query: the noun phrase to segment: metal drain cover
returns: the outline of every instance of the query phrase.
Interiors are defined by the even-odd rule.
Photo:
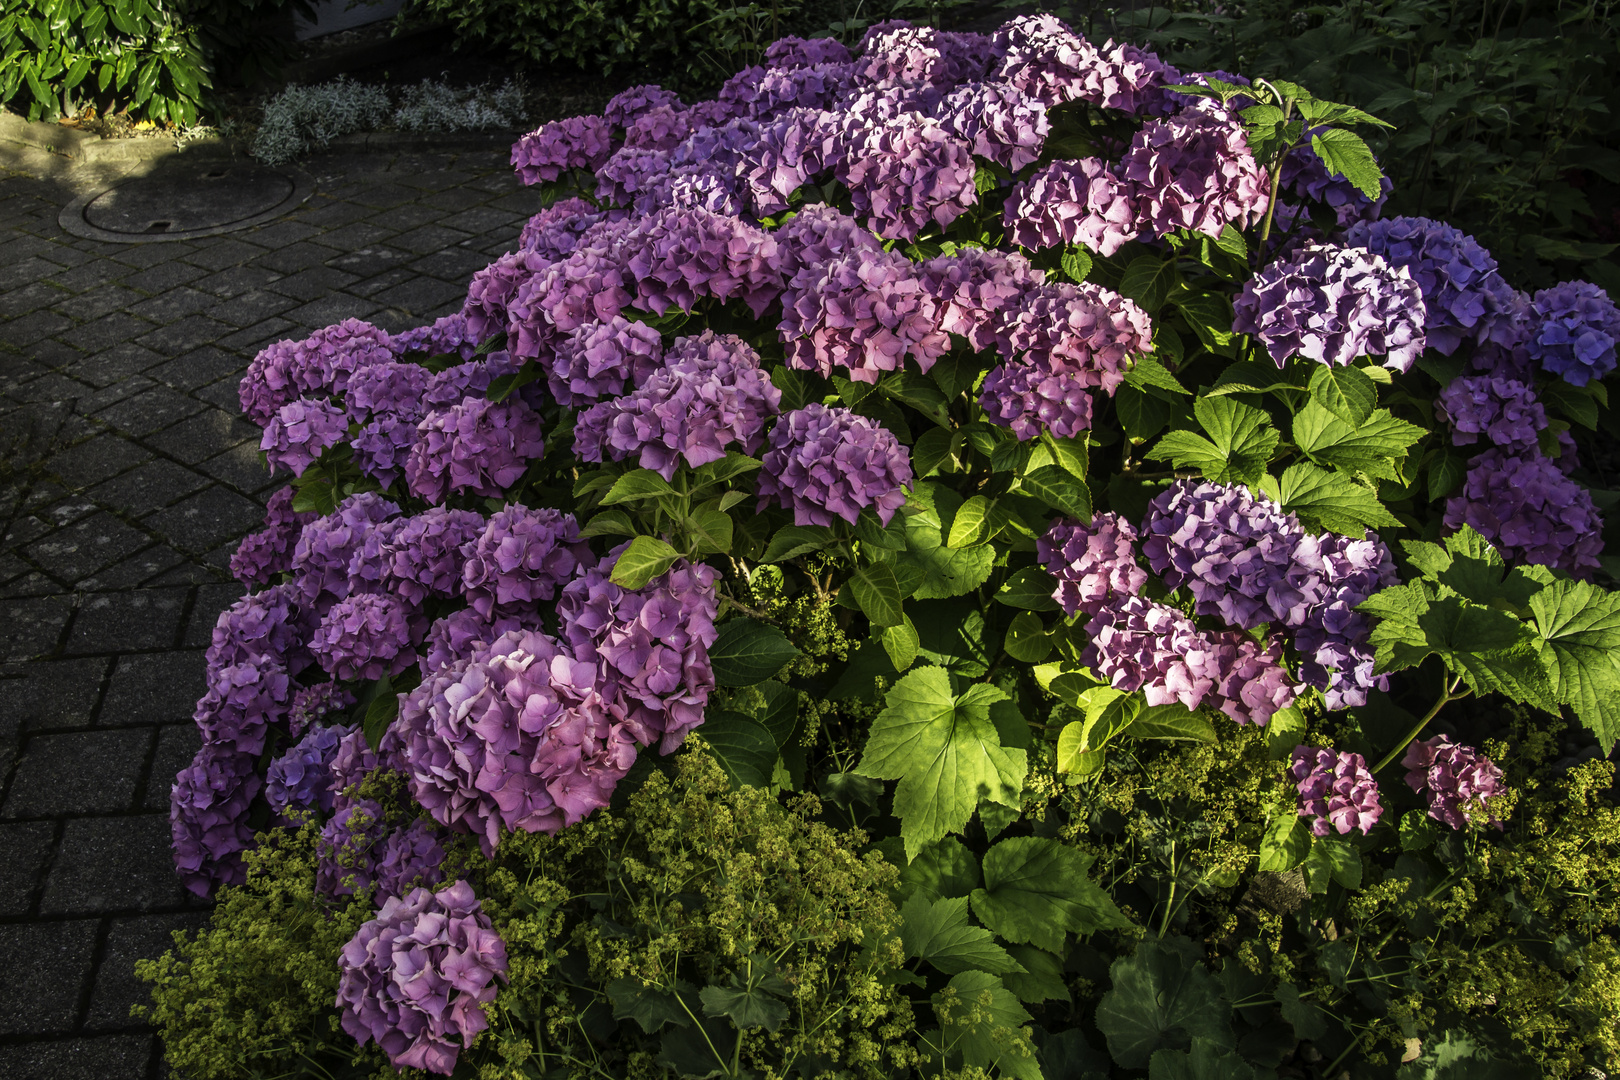
[[[127,181],[112,188],[78,198],[61,212],[59,223],[72,235],[112,242],[131,243],[192,239],[243,229],[275,219],[304,201],[313,191],[313,182],[306,175],[285,172],[250,163],[206,162]]]

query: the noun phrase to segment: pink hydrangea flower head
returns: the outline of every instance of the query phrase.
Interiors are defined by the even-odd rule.
[[[351,420],[362,423],[384,416],[394,417],[413,422],[420,420],[425,411],[422,404],[422,398],[431,375],[427,368],[415,363],[389,362],[371,365],[356,371],[350,378],[344,398],[345,408]]]
[[[509,309],[521,286],[531,278],[551,266],[555,260],[550,254],[521,247],[519,251],[506,253],[472,276],[462,311],[469,338],[479,342],[508,328]]]
[[[540,417],[522,401],[510,398],[500,403],[474,397],[460,404],[431,414],[418,425],[418,438],[406,466],[406,480],[414,496],[439,503],[456,490],[487,497],[500,497],[518,481],[532,460],[541,456],[544,449]]]
[[[1052,597],[1068,615],[1085,614],[1088,619],[1104,608],[1126,597],[1139,594],[1148,574],[1137,565],[1135,556],[1136,530],[1128,521],[1111,512],[1095,514],[1090,525],[1059,519],[1036,543],[1036,558],[1059,581]]]
[[[255,770],[256,756],[205,742],[189,766],[178,773],[171,788],[170,819],[175,868],[186,888],[195,895],[206,898],[220,885],[241,885],[247,878],[240,854],[253,844],[254,832],[247,821],[251,804],[263,785]]]
[[[218,616],[205,657],[209,670],[215,670],[235,664],[267,662],[284,666],[295,674],[310,662],[302,647],[304,598],[292,584],[281,584],[242,597]]]
[[[1050,163],[1013,187],[1004,205],[1004,223],[1011,241],[1032,250],[1078,243],[1105,256],[1111,255],[1140,232],[1134,187],[1120,178],[1107,163],[1095,157]]]
[[[764,55],[767,66],[778,69],[788,69],[828,63],[848,63],[852,58],[850,50],[835,38],[823,37],[808,39],[790,35],[775,40],[768,46]]]
[[[660,334],[644,323],[616,316],[607,322],[584,324],[561,341],[549,365],[547,383],[552,399],[565,406],[576,408],[625,392],[626,388],[639,386],[662,366],[664,350]]]
[[[295,584],[305,603],[323,615],[333,601],[349,596],[352,586],[349,570],[354,556],[374,528],[399,514],[398,505],[375,493],[367,492],[349,496],[332,513],[307,524],[298,539],[294,553]]]
[[[938,121],[912,114],[867,130],[845,159],[835,166],[835,176],[849,188],[851,201],[858,214],[868,218],[872,230],[884,238],[911,240],[932,223],[942,229],[979,202],[975,182],[976,169],[968,142],[947,131]]]
[[[974,156],[993,161],[1015,172],[1036,160],[1041,153],[1051,126],[1042,103],[1003,83],[981,81],[962,84],[942,98],[933,115],[948,131],[967,142]]]
[[[425,357],[456,355],[469,360],[475,353],[480,341],[470,334],[465,317],[458,312],[436,319],[434,323],[390,336],[390,344],[396,355],[420,354]]]
[[[1122,177],[1133,185],[1137,197],[1138,223],[1162,237],[1181,228],[1217,237],[1228,223],[1241,230],[1264,217],[1268,204],[1268,178],[1250,152],[1242,121],[1224,112],[1190,112],[1146,123],[1133,138],[1120,167]]]
[[[1457,830],[1465,830],[1476,814],[1483,813],[1491,824],[1501,828],[1501,823],[1491,809],[1489,802],[1505,790],[1500,769],[1472,747],[1457,744],[1444,734],[1425,740],[1410,743],[1401,765],[1407,769],[1406,780],[1413,791],[1428,796],[1429,816]]]
[[[312,725],[327,724],[354,705],[356,700],[348,690],[335,680],[296,690],[290,707],[288,718],[289,730],[294,738],[298,738]]]
[[[363,367],[396,359],[389,335],[371,324],[352,318],[322,329],[300,341],[286,340],[270,345],[255,356],[239,386],[239,401],[245,418],[261,426],[267,424],[280,407],[306,396],[344,393],[350,373]]]
[[[758,319],[780,294],[783,284],[775,267],[777,242],[772,235],[739,219],[698,209],[664,211],[638,228],[634,242],[627,244],[626,266],[636,279],[636,306],[660,315],[673,306],[690,313],[699,298],[710,297],[722,301],[742,299]]]
[[[494,620],[486,620],[472,607],[452,612],[431,624],[421,650],[419,669],[424,679],[459,661],[469,659],[476,650],[487,647],[508,631],[539,628],[537,612],[527,612],[528,618],[498,613]]]
[[[889,431],[873,421],[843,408],[813,403],[785,415],[771,431],[757,485],[759,510],[773,503],[793,511],[796,525],[830,525],[835,515],[853,524],[863,508],[871,507],[884,526],[904,503],[914,475],[908,453]]]
[[[811,275],[819,275],[818,265],[848,254],[882,252],[882,241],[853,218],[826,204],[815,204],[802,208],[774,232],[777,242],[775,261],[781,279],[801,291],[809,287]]]
[[[592,226],[603,220],[603,216],[594,205],[579,197],[571,197],[557,202],[531,217],[525,224],[519,238],[518,248],[520,252],[529,252],[549,261],[557,261],[569,254],[577,247],[583,234]],[[498,323],[504,327],[505,320],[503,316]]]
[[[562,586],[596,563],[596,557],[580,537],[578,524],[573,515],[553,509],[509,505],[491,516],[485,527],[462,548],[464,560],[460,585],[471,606],[486,622],[521,607],[532,609],[539,600],[551,600]]]
[[[898,253],[856,251],[801,269],[783,295],[783,319],[779,326],[789,366],[831,375],[835,364],[844,369],[852,380],[874,384],[883,373],[899,370],[909,354],[925,372],[950,348],[948,334],[939,326],[942,311],[919,267]]]
[[[1037,364],[997,365],[986,375],[978,401],[991,423],[1010,428],[1020,441],[1037,439],[1043,431],[1065,438],[1076,438],[1092,427],[1092,401],[1086,382],[1071,373],[1051,373]]]
[[[1369,771],[1364,757],[1359,754],[1300,745],[1295,748],[1291,756],[1290,775],[1297,785],[1299,816],[1312,818],[1311,829],[1314,836],[1326,836],[1335,831],[1341,836],[1357,829],[1365,836],[1378,821],[1383,811],[1376,781]]]
[[[975,350],[984,350],[996,344],[994,330],[1000,324],[1004,311],[1020,307],[1025,290],[1043,283],[1045,273],[1032,267],[1023,255],[982,248],[963,248],[952,254],[938,256],[921,263],[921,276],[929,291],[939,303],[939,330],[965,337]]]
[[[247,754],[257,754],[263,751],[271,726],[285,721],[292,696],[293,684],[284,666],[272,660],[239,663],[210,669],[207,674],[207,691],[197,704],[193,717],[205,743]]]
[[[467,546],[484,532],[484,517],[476,512],[435,506],[418,515],[400,520],[372,557],[378,566],[380,590],[397,596],[412,607],[419,607],[431,597],[448,598],[460,593]],[[355,558],[367,557],[369,553],[363,550]],[[351,567],[351,576],[358,576],[356,569]]]
[[[1020,306],[1005,311],[995,334],[1002,352],[1050,373],[1071,375],[1081,386],[1099,388],[1112,395],[1134,356],[1152,351],[1151,323],[1145,311],[1125,297],[1089,282],[1077,286],[1057,281],[1024,290]]]
[[[602,116],[609,126],[620,129],[627,129],[642,115],[659,108],[684,109],[679,96],[656,85],[637,85],[619,93],[609,100],[603,110]]]

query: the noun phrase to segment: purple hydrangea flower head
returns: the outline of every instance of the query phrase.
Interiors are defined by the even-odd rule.
[[[350,442],[354,462],[361,472],[385,487],[390,487],[403,471],[416,440],[418,419],[403,419],[395,415],[385,414],[364,425]]]
[[[600,116],[583,116],[549,122],[523,137],[512,146],[511,163],[524,184],[531,185],[544,181],[556,180],[563,172],[574,169],[594,169],[602,163],[612,151],[610,124]]]
[[[571,197],[559,201],[534,215],[526,222],[520,236],[518,246],[519,251],[532,253],[548,261],[557,261],[567,256],[577,247],[583,234],[592,226],[603,220],[603,216],[594,205],[579,197]],[[503,326],[505,321],[503,316],[498,322]]]
[[[458,313],[437,318],[434,323],[391,336],[391,345],[396,354],[401,356],[416,353],[426,356],[457,355],[464,359],[471,359],[480,343],[469,331],[465,316]]]
[[[385,674],[396,675],[415,663],[416,655],[411,646],[414,636],[407,606],[395,596],[375,593],[360,593],[339,601],[329,610],[309,643],[310,649],[323,669],[341,680],[376,680]]]
[[[1376,254],[1358,247],[1308,243],[1286,259],[1269,263],[1247,282],[1234,302],[1234,330],[1258,335],[1279,368],[1296,355],[1331,366],[1347,366],[1363,355],[1385,357],[1384,366],[1404,373],[1422,352],[1425,342],[1425,306],[1421,291],[1405,267],[1395,267]]]
[[[696,209],[667,211],[643,224],[628,252],[627,265],[637,280],[636,306],[662,315],[671,305],[689,313],[700,297],[712,297],[718,300],[742,299],[758,318],[780,294],[783,282],[774,267],[776,240],[770,234],[739,219]]]
[[[808,288],[811,275],[819,276],[818,265],[851,253],[876,253],[882,251],[882,241],[853,218],[828,205],[816,204],[802,209],[776,230],[777,248],[776,264],[783,280],[802,290]],[[796,280],[805,274],[805,281]]]
[[[1500,277],[1495,259],[1471,237],[1451,226],[1415,216],[1354,223],[1346,232],[1345,243],[1380,254],[1389,264],[1407,269],[1420,288],[1424,301],[1427,344],[1450,356],[1464,339],[1473,337],[1490,324],[1496,314],[1511,302],[1512,291]]]
[[[263,784],[255,770],[256,756],[205,743],[188,767],[180,771],[171,787],[171,832],[176,870],[188,890],[205,899],[218,885],[240,885],[247,879],[240,854],[253,844],[254,832],[247,822],[250,805]]]
[[[347,597],[351,590],[350,566],[354,555],[374,528],[399,514],[399,506],[375,493],[366,492],[350,496],[340,503],[333,513],[309,523],[302,531],[294,552],[295,585],[307,604],[313,605],[322,615],[333,601]]]
[[[1342,175],[1330,173],[1307,139],[1284,158],[1278,187],[1298,200],[1311,200],[1322,204],[1334,212],[1338,229],[1344,230],[1357,223],[1377,218],[1394,186],[1387,176],[1380,177],[1381,192],[1376,200],[1370,198]],[[1291,230],[1302,212],[1287,200],[1279,199],[1275,214],[1276,226],[1285,231]]]
[[[621,92],[609,100],[603,110],[602,117],[612,128],[627,129],[638,118],[648,112],[661,108],[684,109],[683,104],[677,94],[655,85],[638,85]]]
[[[1121,175],[1135,187],[1139,223],[1161,237],[1181,228],[1217,237],[1228,223],[1241,230],[1264,216],[1268,205],[1268,179],[1249,150],[1244,126],[1237,118],[1222,112],[1189,112],[1147,123],[1135,134],[1120,166]]]
[[[1414,792],[1428,795],[1429,816],[1457,830],[1464,830],[1473,818],[1469,811],[1485,814],[1489,823],[1501,829],[1501,823],[1490,809],[1490,801],[1505,791],[1501,770],[1474,748],[1453,743],[1447,735],[1440,735],[1427,740],[1418,740],[1410,744],[1401,764],[1407,769],[1406,780]]]
[[[338,806],[323,827],[316,845],[317,865],[315,890],[320,895],[333,900],[361,892],[373,884],[379,847],[388,829],[381,805],[370,799],[361,799]]]
[[[950,133],[967,142],[973,155],[993,161],[1015,172],[1036,160],[1040,155],[1050,128],[1045,105],[1008,85],[995,82],[972,82],[960,86],[944,97],[933,115]]]
[[[507,329],[510,307],[522,285],[552,265],[555,260],[548,253],[520,248],[519,252],[503,254],[488,266],[472,275],[462,312],[469,337],[480,342],[493,334]]]
[[[282,584],[242,597],[218,616],[206,655],[206,661],[210,670],[246,663],[270,663],[284,665],[295,674],[307,665],[310,659],[302,652],[301,595],[291,584]]]
[[[1443,523],[1452,531],[1469,524],[1497,548],[1509,564],[1543,564],[1584,577],[1599,567],[1603,522],[1588,490],[1565,475],[1555,462],[1537,453],[1519,454],[1493,448],[1471,459],[1461,492],[1447,500]]]
[[[370,774],[385,763],[372,748],[362,729],[354,725],[341,736],[336,749],[328,764],[330,781],[328,789],[333,796],[333,806],[342,808],[359,802],[358,787]]]
[[[351,376],[345,396],[345,407],[351,419],[362,423],[380,416],[390,416],[415,422],[425,414],[421,401],[432,373],[419,364],[390,362],[361,368]]]
[[[398,727],[413,796],[441,825],[475,835],[487,856],[493,853],[502,829],[554,833],[606,805],[614,788],[636,758],[635,742],[627,728],[610,715],[606,696],[616,692],[596,658],[578,658],[549,637],[531,631],[514,631],[428,678],[402,700]]]
[[[1071,373],[1051,373],[1038,365],[1009,364],[996,366],[986,375],[978,401],[991,423],[1010,428],[1020,441],[1035,440],[1044,430],[1065,438],[1073,438],[1090,429],[1092,421],[1092,400],[1084,382]]]
[[[391,831],[383,841],[378,851],[374,870],[376,889],[375,900],[386,902],[387,898],[404,896],[417,887],[435,887],[443,882],[442,866],[445,856],[440,830],[429,820],[418,818],[405,827]]]
[[[460,592],[467,547],[483,533],[486,521],[479,513],[434,506],[419,515],[403,519],[380,546],[376,556],[381,590],[398,596],[408,605],[419,607],[430,597],[450,598]]]
[[[424,679],[459,661],[469,659],[476,650],[487,647],[509,630],[538,629],[538,620],[531,615],[527,623],[519,616],[499,614],[492,621],[486,620],[471,607],[458,610],[435,621],[430,627],[423,645],[419,668]]]
[[[1044,273],[1032,267],[1023,255],[982,248],[963,248],[953,254],[934,257],[921,264],[921,276],[928,290],[939,303],[939,330],[965,337],[976,351],[989,348],[995,344],[995,332],[1006,309],[1019,307],[1025,290],[1043,283]]]
[[[948,334],[939,327],[940,308],[920,267],[898,253],[858,251],[803,268],[783,295],[783,319],[779,326],[789,366],[830,376],[836,363],[855,381],[875,383],[883,373],[900,369],[906,356],[914,357],[924,372],[950,348]]]
[[[342,737],[353,728],[314,726],[301,739],[269,765],[265,785],[265,796],[272,809],[288,821],[288,811],[314,810],[324,813],[332,811],[334,795],[330,790],[330,764]]]
[[[515,373],[521,366],[521,361],[514,360],[509,352],[497,351],[480,360],[467,361],[430,375],[424,387],[421,403],[423,418],[432,411],[444,409],[461,404],[469,398],[484,397],[491,382],[500,376]]]
[[[363,924],[341,953],[337,1004],[343,1029],[362,1046],[374,1040],[396,1068],[415,1068],[446,1075],[453,1071],[460,1052],[489,1025],[482,1007],[495,999],[498,982],[505,982],[508,963],[504,943],[480,908],[471,886],[461,879],[437,892],[418,887],[407,896],[389,898],[374,919]]]
[[[208,671],[207,691],[197,704],[194,719],[206,743],[229,748],[242,753],[258,753],[263,750],[270,725],[279,723],[286,717],[291,700],[293,685],[284,666],[270,659],[253,663],[238,663]]]
[[[691,135],[691,115],[685,111],[665,106],[660,106],[647,111],[633,121],[626,130],[623,148],[663,152],[671,150]]]
[[[299,738],[311,725],[328,723],[329,719],[341,714],[355,704],[356,698],[338,681],[329,681],[295,691],[288,713],[289,730],[294,738]]]
[[[239,401],[245,418],[261,426],[267,424],[279,408],[304,396],[344,392],[350,374],[363,367],[396,359],[389,335],[371,324],[352,318],[322,329],[300,341],[286,340],[270,345],[255,356],[239,386]]]
[[[881,30],[870,28],[863,39],[861,55],[854,65],[855,78],[864,85],[907,86],[922,84],[949,87],[968,79],[978,79],[984,75],[987,53],[977,51],[961,36],[926,27],[894,26]]]
[[[317,517],[314,513],[293,511],[294,489],[289,486],[278,489],[268,500],[266,511],[266,528],[243,538],[231,560],[231,575],[245,584],[267,585],[271,578],[292,568],[293,548],[303,527]]]
[[[1140,232],[1134,188],[1117,176],[1107,163],[1095,157],[1076,160],[1051,162],[1011,189],[1004,207],[1004,220],[1010,240],[1026,248],[1037,249],[1078,243],[1107,257]]]
[[[938,121],[912,115],[866,130],[847,158],[836,165],[835,174],[849,189],[851,201],[858,214],[868,218],[872,230],[884,238],[912,240],[931,223],[944,228],[977,203],[976,170],[969,144],[945,129]]]
[[[299,477],[328,448],[344,440],[348,433],[348,418],[344,411],[327,402],[300,399],[281,407],[265,427],[260,447],[265,453],[273,474],[277,467],[284,467]]]
[[[1025,290],[1019,307],[1005,311],[996,338],[1003,353],[1017,354],[1022,361],[1051,373],[1069,375],[1083,387],[1099,387],[1111,395],[1119,385],[1133,356],[1152,351],[1150,318],[1138,305],[1118,294],[1091,283],[1073,284],[1052,282]]]
[[[1526,346],[1529,356],[1540,364],[1543,371],[1561,377],[1574,386],[1584,386],[1591,380],[1604,378],[1616,368],[1616,346],[1620,341],[1620,312],[1604,290],[1590,283],[1570,281],[1536,292],[1531,303],[1530,319],[1533,329]]]
[[[548,353],[558,335],[567,333],[590,321],[608,322],[629,304],[636,284],[625,263],[624,246],[636,226],[627,220],[596,225],[568,257],[538,273],[521,285],[508,308],[508,338],[513,355],[532,360]]]
[[[1292,753],[1290,774],[1297,787],[1299,816],[1313,818],[1311,829],[1314,836],[1327,836],[1332,830],[1342,835],[1358,829],[1365,836],[1379,820],[1382,810],[1376,780],[1368,770],[1364,756],[1359,754],[1300,745]]]
[[[541,456],[544,449],[540,417],[521,400],[511,399],[496,403],[484,398],[470,398],[455,406],[431,414],[418,425],[418,438],[406,466],[406,480],[413,495],[440,503],[452,492],[465,490],[484,497],[500,497],[521,478],[530,461]]]
[[[669,481],[682,461],[693,468],[724,458],[733,443],[752,455],[763,443],[763,424],[778,412],[781,394],[760,369],[758,354],[738,338],[706,331],[702,337],[677,339],[665,355],[665,367],[650,374],[639,387],[623,397],[599,403],[579,415],[575,430],[574,452],[585,461],[637,459],[641,467],[654,470]]]
[[[853,524],[863,508],[871,507],[885,526],[905,501],[914,475],[908,453],[887,429],[847,409],[812,403],[783,417],[771,431],[757,486],[759,510],[774,502],[793,511],[796,525],[830,525],[835,515]]]
[[[1298,671],[1302,683],[1321,690],[1328,710],[1365,705],[1369,689],[1388,689],[1387,676],[1374,674],[1375,654],[1369,640],[1371,620],[1354,609],[1374,593],[1399,582],[1388,547],[1373,532],[1359,539],[1328,533],[1302,536],[1293,548],[1293,566],[1267,599],[1277,622],[1293,630],[1293,646],[1300,656]]]
[[[597,562],[587,543],[580,539],[578,523],[573,516],[554,509],[510,505],[492,515],[485,526],[463,549],[462,589],[473,609],[486,621],[520,606],[532,607],[539,600],[551,600],[563,585]]]
[[[669,177],[675,166],[669,151],[653,147],[628,145],[616,151],[596,172],[596,197],[613,206],[633,206],[639,211],[649,211],[667,201]],[[570,253],[580,245],[576,242]]]
[[[715,569],[681,560],[641,589],[628,590],[610,581],[613,566],[628,543],[613,550],[603,562],[566,586],[557,604],[562,636],[577,657],[599,664],[609,713],[636,742],[668,754],[680,746],[688,732],[703,722],[705,706],[715,681],[707,650],[718,637],[714,622],[718,609]]]
[[[1097,513],[1089,525],[1069,520],[1057,520],[1036,543],[1036,558],[1059,581],[1052,597],[1069,616],[1083,613],[1089,618],[1104,608],[1126,597],[1138,595],[1148,576],[1135,562],[1136,529],[1116,513]]]
[[[789,208],[791,195],[827,166],[825,139],[818,136],[824,114],[806,108],[792,108],[761,124],[757,142],[739,153],[737,175],[755,217],[765,217],[780,214]],[[772,264],[780,264],[780,252]]]
[[[1528,451],[1537,448],[1539,432],[1547,427],[1548,421],[1544,408],[1537,398],[1533,387],[1519,380],[1480,375],[1455,378],[1442,389],[1436,401],[1436,415],[1452,428],[1452,445],[1472,445],[1483,435],[1488,443],[1506,450]]]
[[[852,58],[849,49],[836,39],[829,37],[806,39],[789,35],[775,40],[767,47],[764,58],[769,68],[788,69],[826,63],[848,63]]]
[[[990,77],[1015,89],[1050,108],[1068,101],[1083,99],[1102,106],[1107,95],[1102,79],[1107,77],[1101,56],[1096,48],[1051,15],[1025,15],[1004,24],[992,38],[992,52],[998,58]]]

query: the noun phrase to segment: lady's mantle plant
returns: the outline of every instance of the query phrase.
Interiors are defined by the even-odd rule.
[[[1589,284],[1518,294],[1475,242],[1436,221],[1377,218],[1382,176],[1355,129],[1379,121],[1288,84],[1183,74],[1132,46],[1094,46],[1049,16],[1024,16],[985,36],[882,23],[854,54],[790,40],[697,105],[647,86],[523,138],[512,163],[549,200],[508,253],[474,276],[463,312],[399,336],[353,320],[261,352],[241,386],[270,463],[296,477],[232,565],[256,589],[219,619],[197,718],[206,744],[173,789],[176,865],[198,894],[297,870],[302,918],[356,923],[340,955],[303,930],[286,948],[330,954],[302,1047],[259,1043],[233,1076],[377,1064],[486,1077],[996,1072],[1021,1079],[1145,1069],[1149,1076],[1256,1076],[1290,1056],[1371,1070],[1417,1045],[1418,1066],[1469,1055],[1565,1075],[1613,1061],[1620,901],[1584,860],[1620,859],[1620,826],[1588,770],[1549,780],[1549,739],[1610,749],[1620,728],[1620,600],[1600,586],[1603,520],[1574,436],[1604,415],[1620,312]],[[167,1031],[197,1077],[212,1075],[179,1001],[190,984],[223,1001],[200,943],[163,969]],[[301,827],[312,858],[244,864],[273,811]],[[1475,696],[1518,710],[1497,743],[1450,702]],[[1555,848],[1573,821],[1592,835],[1580,858]],[[1463,866],[1479,891],[1435,901]],[[1502,967],[1468,967],[1474,948],[1501,949]]]

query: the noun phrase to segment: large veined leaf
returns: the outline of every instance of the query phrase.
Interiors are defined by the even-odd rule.
[[[617,559],[611,574],[611,581],[627,589],[633,590],[643,588],[654,578],[664,573],[679,557],[679,553],[664,541],[648,536],[636,536]]]
[[[1374,491],[1357,483],[1345,473],[1332,472],[1310,463],[1302,462],[1284,471],[1278,486],[1278,501],[1308,525],[1317,524],[1331,531],[1355,537],[1363,537],[1366,528],[1399,528],[1401,523],[1382,505]]]
[[[901,937],[906,956],[925,960],[946,975],[971,970],[979,970],[1001,975],[1025,970],[1003,948],[994,942],[994,935],[988,930],[970,925],[967,897],[932,900],[919,893],[901,906]]]
[[[894,813],[899,817],[908,860],[926,845],[952,832],[961,832],[982,799],[1017,806],[1027,766],[1025,751],[1003,748],[989,706],[1008,696],[997,687],[982,683],[973,685],[960,698],[952,695],[949,676],[941,667],[927,666],[908,672],[886,694],[886,707],[874,720],[862,758],[855,771],[863,775],[899,781],[894,795]]]
[[[987,1069],[996,1066],[1002,1075],[1021,1080],[1042,1080],[1033,1045],[1023,1032],[1032,1018],[997,976],[983,971],[964,971],[954,976],[945,990],[933,996],[933,1005],[941,1026],[944,1042],[968,1065]]]
[[[1350,426],[1358,427],[1372,414],[1377,402],[1377,389],[1372,379],[1359,368],[1321,365],[1312,373],[1309,390],[1312,400]]]
[[[1197,468],[1210,481],[1231,484],[1253,484],[1260,477],[1280,441],[1280,435],[1272,425],[1265,411],[1226,396],[1205,396],[1194,402],[1194,415],[1209,437],[1182,430],[1168,432],[1147,456],[1156,459],[1169,459],[1178,467]]]
[[[1109,1051],[1119,1066],[1145,1069],[1156,1050],[1185,1046],[1187,1039],[1206,1039],[1214,1049],[1230,1051],[1235,1045],[1230,1019],[1231,1008],[1217,982],[1202,963],[1199,947],[1184,937],[1157,938],[1150,936],[1139,943],[1133,955],[1115,960],[1110,969],[1112,987],[1096,1007],[1095,1022],[1106,1037]]]
[[[1424,429],[1395,418],[1386,410],[1376,410],[1359,424],[1350,424],[1313,399],[1295,416],[1293,427],[1294,440],[1302,452],[1316,462],[1378,478],[1395,480],[1400,477],[1400,465],[1407,455],[1409,447],[1425,435]]]
[[[922,581],[911,595],[918,599],[936,599],[961,595],[975,589],[989,577],[995,558],[994,549],[988,544],[956,549],[945,546],[946,532],[940,512],[931,508],[907,516],[905,530],[907,548],[902,558],[922,570]]]
[[[1020,837],[1001,841],[989,850],[983,860],[984,887],[974,891],[971,897],[975,914],[1000,935],[1013,943],[1030,943],[1053,953],[1061,951],[1065,932],[1085,935],[1102,929],[1123,928],[1132,925],[1105,892],[1085,876],[1094,858],[1052,838]]]
[[[920,895],[930,899],[967,897],[983,882],[977,858],[959,839],[948,836],[923,848],[901,872],[899,888],[902,897]]]
[[[735,618],[722,623],[718,629],[715,643],[707,650],[716,681],[720,686],[746,686],[761,682],[775,674],[790,660],[800,652],[777,627],[748,618]]]
[[[1558,580],[1528,599],[1537,634],[1540,657],[1551,679],[1553,692],[1559,701],[1571,705],[1577,717],[1598,735],[1603,751],[1608,754],[1620,732],[1620,597],[1585,582]]]
[[[716,711],[709,714],[697,731],[709,745],[720,766],[738,786],[770,787],[778,752],[776,741],[769,729],[757,719],[733,711]]]

